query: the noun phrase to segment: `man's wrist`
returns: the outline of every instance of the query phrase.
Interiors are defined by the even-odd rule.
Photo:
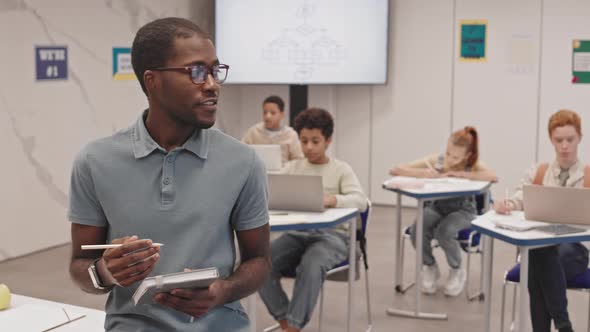
[[[104,287],[111,287],[115,285],[116,281],[106,266],[106,263],[102,257],[99,259],[94,263],[96,267],[96,271]]]
[[[221,306],[229,302],[230,302],[232,289],[232,281],[224,279],[219,279],[213,283],[210,287],[213,286],[216,288],[215,293],[216,293],[216,297],[214,306]]]

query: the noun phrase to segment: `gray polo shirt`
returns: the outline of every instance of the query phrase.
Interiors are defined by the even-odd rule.
[[[224,278],[233,272],[236,255],[233,232],[257,228],[268,223],[265,167],[252,149],[216,129],[198,130],[183,146],[167,152],[152,139],[144,125],[145,111],[133,126],[108,137],[90,143],[77,155],[72,170],[68,219],[74,223],[108,228],[108,242],[116,238],[134,235],[165,244],[161,251],[161,256],[151,275],[182,271],[186,268],[195,269],[216,266]],[[205,316],[190,323],[190,317],[178,311],[156,304],[134,306],[131,297],[139,283],[127,287],[115,287],[109,295],[106,307],[105,330],[110,331],[240,331],[247,327],[247,318],[238,301],[214,309]]]

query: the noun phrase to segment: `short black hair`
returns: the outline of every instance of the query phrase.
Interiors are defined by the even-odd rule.
[[[274,95],[271,95],[264,100],[263,105],[267,103],[272,103],[276,104],[281,112],[285,111],[284,110],[284,102],[282,98],[278,96]]]
[[[303,129],[320,129],[325,139],[329,139],[332,136],[334,128],[334,123],[332,115],[327,111],[323,109],[319,108],[308,108],[297,115],[294,120],[294,128],[299,135]]]
[[[147,90],[144,83],[143,76],[145,71],[164,66],[167,60],[173,55],[174,49],[173,47],[175,38],[192,38],[195,34],[201,37],[209,39],[209,35],[205,32],[196,24],[186,19],[174,17],[169,17],[156,20],[148,23],[139,29],[133,41],[131,53],[131,58],[133,69],[143,91],[147,96]]]

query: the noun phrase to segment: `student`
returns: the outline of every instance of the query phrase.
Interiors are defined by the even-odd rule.
[[[427,294],[434,294],[437,290],[437,282],[440,277],[440,271],[432,252],[431,240],[435,238],[445,253],[450,270],[444,292],[447,296],[457,296],[463,290],[466,279],[466,272],[461,266],[461,252],[457,237],[458,232],[462,229],[469,227],[477,212],[474,196],[437,200],[433,202],[427,202],[424,207],[423,230],[423,280],[422,291]],[[425,178],[453,177],[496,182],[497,178],[495,173],[484,165],[479,159],[478,136],[475,127],[466,127],[453,133],[448,140],[445,154],[434,154],[413,162],[395,167],[390,170],[390,174],[396,176],[405,176]],[[416,223],[411,228],[411,237],[414,248],[416,241]]]
[[[264,165],[253,150],[212,127],[215,122],[220,85],[225,79],[228,67],[219,63],[214,46],[208,35],[192,22],[182,18],[165,18],[153,21],[140,28],[133,41],[131,58],[133,67],[149,106],[129,128],[90,143],[78,154],[72,169],[68,217],[71,222],[72,252],[69,275],[85,292],[96,294],[107,294],[105,331],[248,331],[250,324],[238,300],[256,291],[270,271],[269,233]],[[176,289],[153,296],[154,303],[135,306],[131,298],[140,281],[148,276],[216,266],[221,277],[205,289]],[[80,244],[102,244],[111,242],[123,245],[103,251],[81,251]],[[239,245],[241,260],[239,267],[235,268],[235,237]],[[166,244],[162,249],[151,247],[152,241]]]
[[[282,329],[286,331],[300,331],[310,319],[327,271],[348,257],[348,234],[346,224],[335,228],[300,231],[292,231],[284,233],[271,244],[271,255],[272,267],[270,276],[259,290],[260,295],[271,315],[279,322]],[[363,193],[359,182],[350,166],[344,162],[327,156],[326,151],[330,145],[334,125],[332,117],[325,109],[309,108],[298,115],[295,120],[295,129],[299,135],[305,159],[290,161],[282,171],[287,174],[321,175],[323,179],[324,197],[324,206],[328,208],[339,207],[357,208],[363,212],[366,208],[367,198]],[[281,276],[296,274],[295,284],[291,301],[287,297],[280,284]]]
[[[281,146],[282,158],[283,164],[291,160],[304,158],[297,134],[291,127],[282,125],[282,121],[284,117],[284,101],[279,97],[274,95],[266,98],[263,103],[263,121],[249,128],[241,141],[247,144],[276,144]]]
[[[538,332],[550,331],[552,318],[555,326],[559,331],[573,331],[567,310],[566,281],[587,270],[588,264],[588,249],[580,243],[564,243],[558,245],[529,250],[529,275],[528,284],[530,299],[530,308],[533,331]],[[559,186],[580,188],[590,186],[590,167],[584,165],[578,158],[578,146],[582,137],[580,116],[574,112],[567,110],[560,110],[550,117],[548,125],[548,134],[555,151],[555,159],[550,163],[539,164],[529,170],[514,194],[510,199],[497,201],[494,205],[494,209],[497,213],[508,214],[512,211],[524,209],[522,186],[532,184],[551,186]],[[555,208],[564,208],[557,205]]]

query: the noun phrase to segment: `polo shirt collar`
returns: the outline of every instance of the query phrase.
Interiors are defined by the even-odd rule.
[[[132,134],[133,153],[136,159],[140,159],[150,155],[154,150],[159,150],[165,153],[168,152],[152,139],[145,125],[145,118],[146,120],[148,110],[145,110],[137,120],[133,127]],[[196,130],[190,138],[184,143],[180,149],[184,149],[192,153],[202,159],[206,159],[208,154],[209,144],[209,131],[205,129]]]
[[[206,129],[195,130],[195,131],[191,137],[183,144],[183,148],[191,152],[201,159],[207,159],[208,152],[209,148],[209,137],[210,131]]]
[[[569,178],[568,182],[569,184],[570,180],[574,181],[577,180],[577,177],[583,177],[583,166],[579,159],[568,169],[569,174]],[[558,178],[559,175],[561,171],[561,168],[557,159],[552,163],[551,168],[552,174],[554,178]]]

